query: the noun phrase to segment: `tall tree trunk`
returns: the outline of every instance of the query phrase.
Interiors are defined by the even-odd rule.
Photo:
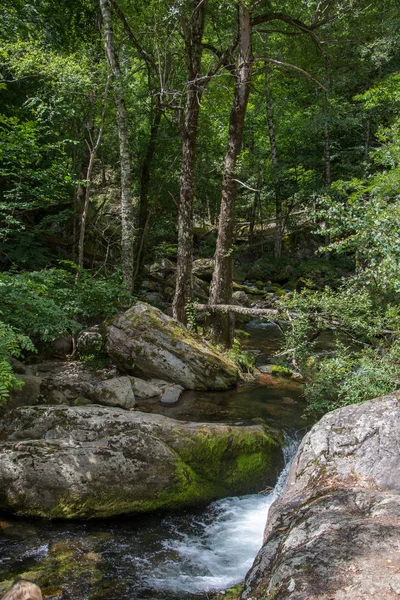
[[[191,0],[192,10],[190,26],[183,17],[181,21],[185,40],[186,52],[186,65],[188,77],[186,103],[182,127],[182,159],[178,224],[178,251],[175,293],[172,306],[174,318],[184,323],[186,322],[185,306],[192,298],[193,221],[194,178],[196,143],[201,98],[204,90],[204,84],[197,81],[201,74],[202,47],[207,1]]]
[[[116,116],[119,141],[121,184],[121,254],[122,268],[124,280],[129,291],[133,292],[133,213],[131,187],[131,157],[129,143],[128,120],[124,97],[123,87],[120,67],[114,43],[114,38],[109,0],[99,0],[104,28],[104,39],[106,54],[114,80],[114,100],[116,108]]]
[[[239,37],[239,51],[234,100],[230,116],[227,151],[225,156],[223,174],[221,204],[219,220],[219,228],[215,259],[215,267],[211,284],[210,297],[210,304],[230,304],[232,295],[232,252],[237,184],[235,179],[237,160],[241,150],[245,118],[250,89],[252,60],[250,13],[246,0],[239,0],[239,15],[238,19]],[[227,345],[231,343],[232,330],[229,315],[222,315],[215,318],[214,333],[216,341]]]
[[[330,188],[332,182],[331,165],[331,146],[330,142],[329,119],[329,108],[328,93],[325,89],[323,92],[323,102],[324,124],[324,151],[325,173],[325,184],[328,189]],[[325,67],[326,79],[328,83],[328,90],[329,88],[329,69],[328,60],[325,56]],[[329,245],[331,241],[331,236],[327,233],[325,236],[325,246]],[[329,253],[325,252],[325,259],[329,258]],[[325,222],[325,228],[327,225]]]
[[[140,191],[138,211],[136,216],[134,254],[136,264],[135,266],[134,283],[137,277],[141,272],[143,267],[145,248],[145,241],[146,231],[149,219],[148,197],[149,189],[151,168],[156,148],[156,144],[162,111],[158,100],[155,107],[154,115],[146,152],[141,168],[140,179]]]
[[[371,131],[371,121],[370,116],[368,116],[365,125],[364,146],[364,161],[367,165],[369,158],[370,143]]]
[[[325,183],[326,187],[330,187],[332,182],[331,175],[331,159],[330,144],[329,121],[329,107],[327,93],[325,90],[323,93],[324,126],[324,151],[325,173]]]
[[[110,77],[108,76],[104,92],[103,104],[100,123],[95,143],[91,134],[89,143],[88,141],[89,160],[86,173],[86,180],[85,199],[81,219],[81,223],[78,247],[78,262],[79,270],[77,271],[76,280],[78,280],[80,276],[84,261],[84,246],[86,227],[86,222],[89,208],[90,196],[90,187],[93,167],[97,152],[101,142],[104,126],[106,108]],[[94,126],[92,126],[92,132],[94,132]]]
[[[275,132],[271,93],[270,70],[268,63],[265,63],[265,70],[266,98],[266,108],[268,133],[270,144],[270,154],[272,166],[273,178],[273,183],[275,199],[275,212],[276,224],[275,235],[274,254],[275,258],[279,258],[282,253],[283,224],[282,203],[282,198],[280,186],[278,155]]]

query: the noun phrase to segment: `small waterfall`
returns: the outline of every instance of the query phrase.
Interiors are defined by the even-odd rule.
[[[214,502],[197,519],[192,516],[192,520],[189,524],[184,517],[176,517],[165,520],[170,530],[170,537],[164,540],[159,563],[153,561],[152,574],[144,575],[142,582],[147,590],[170,592],[176,598],[186,598],[226,589],[233,586],[243,580],[262,544],[263,534],[270,505],[281,493],[286,481],[291,461],[299,444],[299,440],[287,438],[284,450],[285,466],[274,489],[270,493],[227,498]]]

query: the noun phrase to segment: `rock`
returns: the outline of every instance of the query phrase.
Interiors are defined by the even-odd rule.
[[[152,264],[149,268],[149,273],[152,275],[156,275],[160,277],[165,278],[170,274],[176,271],[176,266],[173,262],[166,258],[165,258],[160,261]]]
[[[66,362],[60,361],[47,361],[38,364],[33,367],[35,374],[42,379],[41,390],[41,394],[47,402],[51,400],[53,391],[61,393],[67,401],[72,403],[78,397],[94,398],[93,394],[96,387],[99,382],[119,376],[115,368],[109,368],[99,369],[95,372],[85,367],[81,362],[77,361]],[[58,395],[58,399],[62,398]]]
[[[28,375],[32,374],[31,371],[30,367],[26,365],[14,357],[9,356],[7,359],[11,365],[13,369],[14,373],[18,374],[23,375],[27,374]]]
[[[26,540],[30,538],[35,539],[38,535],[37,529],[30,524],[26,522],[8,518],[2,518],[0,521],[0,532],[1,536],[6,538],[15,539]]]
[[[82,356],[87,355],[98,354],[102,350],[103,346],[103,337],[101,333],[101,329],[99,325],[95,325],[78,333],[76,343],[76,348],[78,353]]]
[[[135,407],[135,397],[132,389],[131,382],[129,377],[124,376],[122,377],[114,378],[98,383],[94,390],[93,394],[98,403],[108,406],[124,408],[129,409]]]
[[[157,309],[146,304],[139,302],[123,314],[119,315],[107,329],[107,350],[120,369],[129,373],[136,367],[142,372],[154,377],[165,379],[189,389],[212,390],[223,390],[235,386],[238,375],[237,367],[194,334]]]
[[[166,304],[161,294],[157,292],[147,292],[143,294],[142,293],[142,298],[149,304],[158,308],[162,308],[166,306]]]
[[[207,302],[209,295],[209,284],[202,280],[197,277],[193,276],[192,281],[193,293],[194,297]],[[175,290],[176,280],[176,274],[169,276],[166,282],[169,288]]]
[[[141,286],[141,290],[144,291],[159,292],[163,291],[161,286],[158,282],[149,280],[143,280]]]
[[[175,386],[171,386],[167,387],[163,394],[161,398],[161,403],[167,405],[169,405],[176,404],[180,398],[184,389],[182,386],[178,385],[173,385]]]
[[[280,436],[262,425],[234,426],[223,424],[186,423],[158,415],[92,405],[85,407],[30,407],[17,409],[0,422],[0,510],[22,516],[53,518],[89,518],[176,508],[208,502],[215,498],[255,491],[273,483],[281,463]]]
[[[264,374],[272,374],[272,369],[274,365],[268,364],[266,365],[260,365],[257,367],[260,372]]]
[[[248,297],[244,291],[235,291],[232,295],[232,303],[237,305],[246,307],[250,307],[250,302]]]
[[[271,507],[264,536],[264,544],[246,578],[242,599],[272,597],[276,600],[341,600],[398,599],[400,592],[400,557],[399,553],[400,525],[400,406],[398,393],[356,405],[341,408],[324,416],[304,438],[291,468],[288,481],[282,495]]]
[[[57,390],[52,390],[48,395],[46,398],[47,403],[51,405],[51,404],[55,405],[64,404],[69,404],[68,400],[64,394],[61,391]]]
[[[73,353],[73,341],[71,336],[65,336],[57,338],[51,342],[52,350],[52,354],[57,357],[64,358]]]
[[[23,386],[19,389],[12,391],[9,398],[6,403],[7,410],[20,406],[33,405],[37,403],[41,392],[41,386],[42,382],[41,378],[33,375],[26,375],[20,374],[17,378],[23,381]]]
[[[149,380],[149,383],[156,386],[161,389],[162,393],[169,385],[170,387],[171,383],[162,379],[154,378],[153,378]]]
[[[211,258],[200,258],[193,261],[192,266],[192,271],[193,275],[194,275],[200,279],[210,282],[211,281],[215,266],[215,261]]]
[[[145,399],[156,397],[162,395],[162,388],[155,384],[151,382],[135,377],[129,377],[131,384],[132,389],[136,397],[140,398]],[[165,385],[169,385],[168,383]]]

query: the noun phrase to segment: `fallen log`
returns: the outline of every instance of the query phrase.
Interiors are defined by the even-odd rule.
[[[267,309],[249,308],[237,305],[228,305],[220,304],[216,305],[204,304],[194,304],[195,309],[200,312],[221,313],[228,313],[232,312],[236,314],[241,314],[246,316],[250,316],[260,318],[264,318],[271,319],[271,317],[275,317],[274,321],[281,313],[276,309]]]

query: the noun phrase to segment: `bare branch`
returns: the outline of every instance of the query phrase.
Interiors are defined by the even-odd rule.
[[[276,65],[282,67],[287,67],[295,70],[301,73],[308,78],[318,85],[319,87],[325,91],[327,91],[325,87],[316,79],[309,73],[303,69],[297,66],[290,63],[286,63],[286,62],[275,59],[269,58],[257,58],[254,62],[268,62]]]
[[[123,12],[115,0],[110,0],[110,2],[123,25],[125,31],[133,45],[138,51],[141,56],[150,67],[158,74],[157,66],[153,59],[149,55],[141,45],[134,34]]]

